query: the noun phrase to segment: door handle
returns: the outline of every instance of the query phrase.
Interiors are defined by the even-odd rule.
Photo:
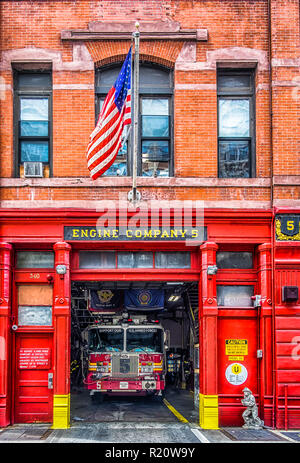
[[[48,373],[48,389],[53,389],[53,373]]]

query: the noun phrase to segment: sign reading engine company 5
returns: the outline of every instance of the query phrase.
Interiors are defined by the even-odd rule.
[[[122,227],[110,228],[91,226],[64,226],[64,239],[67,241],[134,241],[138,240],[147,241],[178,241],[193,240],[198,242],[206,240],[206,227],[194,227],[178,228],[168,227],[146,228],[130,228]]]
[[[275,221],[276,240],[281,241],[300,241],[300,214],[293,215],[280,215],[276,216]]]

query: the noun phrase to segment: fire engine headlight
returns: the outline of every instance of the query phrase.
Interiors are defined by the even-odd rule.
[[[142,366],[141,369],[141,373],[149,373],[153,372],[153,366]]]

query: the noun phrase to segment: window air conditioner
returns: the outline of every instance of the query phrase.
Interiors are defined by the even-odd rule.
[[[41,162],[24,162],[24,177],[43,177],[43,163]]]

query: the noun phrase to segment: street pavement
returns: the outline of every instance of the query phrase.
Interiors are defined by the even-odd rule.
[[[71,405],[71,426],[67,429],[52,429],[50,424],[18,424],[0,429],[0,443],[23,443],[58,444],[62,443],[79,444],[121,444],[129,447],[133,444],[151,444],[155,447],[168,444],[178,444],[178,448],[187,445],[191,448],[202,444],[269,443],[275,444],[282,443],[300,443],[300,430],[282,431],[269,429],[255,430],[247,430],[243,428],[221,428],[217,430],[204,430],[198,426],[198,411],[194,408],[193,397],[189,391],[179,391],[169,390],[164,401],[139,397],[114,397],[106,398],[103,403],[97,404],[91,402],[87,391],[80,390],[72,394]]]

